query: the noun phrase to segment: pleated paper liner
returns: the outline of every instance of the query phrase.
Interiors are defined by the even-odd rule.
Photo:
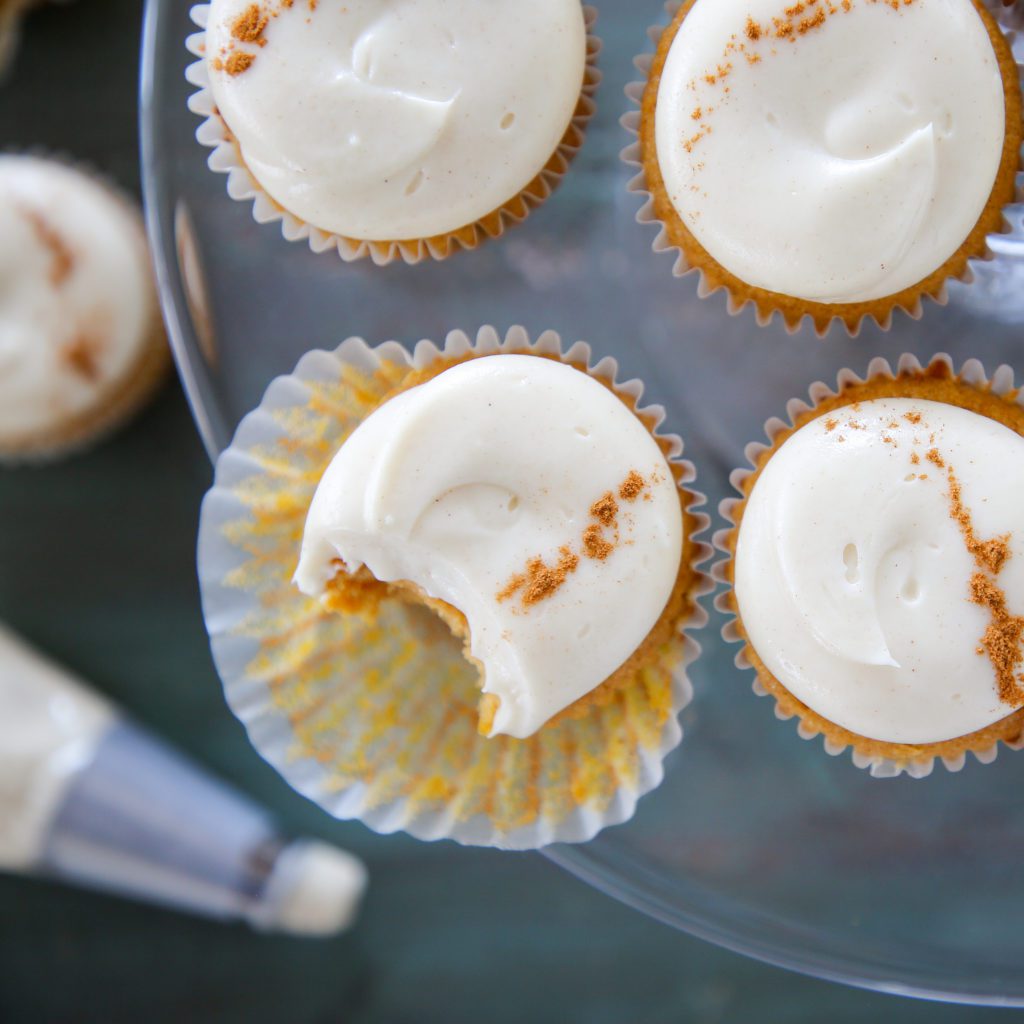
[[[647,30],[656,52],[639,55],[634,62],[643,78],[626,87],[626,94],[637,108],[623,115],[622,123],[634,140],[622,152],[622,160],[637,171],[627,187],[642,200],[636,222],[658,228],[652,247],[654,252],[674,255],[673,274],[677,277],[697,275],[697,295],[704,299],[724,290],[728,314],[735,316],[752,306],[758,326],[767,326],[778,315],[790,335],[809,322],[819,337],[825,337],[833,323],[839,322],[850,336],[856,337],[866,319],[887,331],[897,308],[913,319],[921,318],[925,299],[944,306],[948,300],[947,285],[951,279],[970,284],[974,279],[971,262],[998,258],[986,239],[991,235],[1006,234],[1013,230],[1005,207],[1024,198],[1021,152],[1005,152],[992,194],[1006,193],[1002,208],[988,206],[973,231],[958,252],[925,281],[894,296],[863,303],[829,305],[807,302],[750,286],[711,259],[688,230],[657,181],[649,181],[647,165],[653,161],[659,179],[654,153],[645,162],[645,146],[654,146],[644,138],[641,115],[649,83],[658,83],[664,56],[657,53],[663,33],[672,30],[684,0],[667,0],[668,25],[656,25]],[[990,12],[1008,41],[1007,60],[1014,60],[1017,78],[1024,88],[1024,63],[1010,52],[1019,41],[1013,28],[1012,13],[998,0],[975,0]],[[1020,94],[1007,110],[1008,123],[1014,123],[1018,137],[1021,132]]]
[[[837,757],[849,748],[855,765],[877,777],[894,777],[904,773],[916,779],[930,776],[937,762],[953,773],[962,769],[969,753],[984,764],[995,760],[1000,743],[1016,751],[1024,746],[1024,708],[1013,712],[991,726],[946,743],[920,745],[880,743],[841,728],[811,710],[785,689],[763,665],[745,634],[732,588],[736,538],[749,488],[771,455],[797,428],[835,407],[833,400],[849,393],[854,402],[855,389],[869,382],[892,381],[897,395],[901,380],[918,382],[912,396],[949,402],[951,395],[939,391],[952,383],[968,386],[980,393],[983,402],[1004,403],[1024,409],[1024,393],[1018,392],[1011,367],[1002,365],[990,379],[979,360],[967,360],[958,372],[947,354],[938,354],[924,367],[914,355],[905,354],[899,359],[895,373],[887,360],[878,357],[871,362],[864,378],[846,368],[839,373],[834,388],[820,381],[810,386],[808,403],[796,398],[787,403],[787,419],[772,418],[764,425],[768,443],[750,443],[745,453],[749,466],[735,470],[729,479],[740,497],[723,500],[719,513],[731,526],[716,533],[712,542],[723,556],[712,568],[713,579],[729,588],[715,599],[717,608],[731,617],[721,632],[727,642],[744,644],[735,661],[740,669],[755,669],[754,693],[774,699],[776,716],[783,720],[795,719],[799,736],[810,741],[821,735],[826,753]],[[899,747],[898,757],[881,753],[895,747]],[[925,387],[935,387],[934,395],[926,392]]]
[[[512,328],[504,338],[487,326],[472,339],[460,331],[449,334],[442,349],[425,340],[411,353],[393,341],[372,349],[361,339],[350,339],[334,352],[314,351],[303,358],[292,375],[276,379],[217,464],[216,480],[203,505],[199,544],[199,567],[206,620],[227,698],[261,754],[295,787],[338,818],[357,818],[380,833],[403,830],[423,839],[452,838],[463,843],[521,849],[588,840],[603,828],[630,819],[639,798],[661,783],[664,757],[681,741],[678,715],[692,697],[685,668],[700,650],[687,631],[707,621],[697,599],[712,587],[699,568],[712,551],[695,537],[708,526],[708,517],[695,509],[705,501],[691,486],[695,474],[677,437],[656,433],[664,414],[660,407],[641,407],[641,382],[617,383],[617,363],[608,357],[591,366],[590,348],[580,341],[565,350],[553,331],[532,340],[522,328]],[[547,356],[574,365],[611,387],[647,424],[670,460],[687,505],[685,558],[690,570],[685,607],[671,637],[630,684],[551,720],[530,739],[484,738],[477,733],[478,676],[449,632],[432,614],[420,607],[386,600],[372,619],[333,613],[292,586],[306,513],[321,474],[345,438],[383,399],[415,374],[476,356],[513,352]]]
[[[190,10],[191,19],[201,29],[186,39],[187,50],[200,59],[186,68],[186,79],[198,89],[189,98],[189,109],[205,119],[196,132],[197,141],[212,150],[207,160],[211,170],[227,175],[227,192],[232,199],[252,203],[253,218],[260,224],[280,223],[283,237],[290,241],[306,241],[313,252],[335,251],[345,263],[368,258],[379,266],[398,261],[413,265],[427,259],[442,260],[461,250],[473,250],[488,239],[497,239],[547,200],[563,178],[584,141],[587,125],[597,109],[594,98],[602,76],[596,65],[602,44],[593,31],[597,16],[595,8],[583,7],[587,34],[584,76],[577,106],[563,138],[543,169],[516,195],[478,221],[448,233],[428,238],[379,242],[356,239],[325,231],[298,218],[270,197],[247,168],[232,135],[216,109],[205,59],[205,32],[210,4],[198,4]]]
[[[157,295],[155,277],[150,271],[150,324],[134,361],[115,379],[110,381],[87,408],[46,430],[7,440],[0,439],[0,465],[43,464],[81,453],[109,437],[139,413],[154,396],[169,375],[172,362]],[[138,202],[110,177],[90,165],[63,153],[34,147],[23,150],[0,148],[0,157],[22,157],[57,164],[90,180],[124,210],[137,228],[140,259],[150,264],[145,226]]]

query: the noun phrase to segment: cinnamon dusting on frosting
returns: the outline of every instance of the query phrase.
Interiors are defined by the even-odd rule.
[[[514,575],[497,595],[498,602],[506,600],[522,590],[521,604],[525,607],[529,607],[551,596],[559,590],[570,574],[576,571],[580,558],[566,545],[559,548],[559,558],[555,566],[548,566],[540,556],[528,560],[525,573]]]
[[[47,250],[51,259],[49,278],[54,287],[60,287],[72,273],[75,261],[74,254],[63,237],[46,218],[41,212],[28,206],[20,208],[22,215],[29,224],[40,242]]]
[[[570,544],[559,547],[559,558],[554,566],[549,566],[540,555],[529,559],[524,572],[513,575],[495,596],[498,601],[503,602],[521,593],[521,605],[527,608],[555,594],[578,567],[580,557]],[[580,540],[580,550],[583,556],[591,560],[605,561],[621,542],[619,523],[620,504],[612,491],[608,491],[594,502],[589,509],[590,523],[584,528]],[[620,499],[632,503],[645,494],[648,481],[638,472],[632,469],[616,490]]]
[[[262,36],[269,20],[268,15],[263,12],[258,4],[252,3],[231,23],[231,34],[235,40],[248,43],[254,43],[262,47],[266,45],[266,39]]]
[[[643,477],[634,470],[628,474],[626,478],[620,486],[618,492],[621,499],[628,501],[635,501],[643,491],[646,485]]]
[[[953,470],[950,466],[947,470],[949,490],[950,514],[957,523],[963,536],[968,551],[975,560],[979,567],[996,575],[1000,573],[1011,553],[1009,546],[1010,534],[982,542],[977,537],[970,512],[963,503],[960,483]],[[927,458],[931,461],[935,462],[930,451]],[[946,464],[939,462],[940,467]]]
[[[980,572],[973,575],[970,582],[971,602],[988,609],[991,619],[976,653],[987,654],[995,670],[1000,701],[1013,706],[1024,703],[1024,687],[1018,674],[1024,660],[1024,617],[1011,615],[1007,608],[1005,593],[986,575]]]
[[[694,91],[701,80],[709,86],[721,85],[726,95],[731,90],[724,83],[734,68],[728,57],[735,53],[742,54],[750,66],[758,64],[765,55],[778,56],[779,51],[772,44],[781,40],[794,45],[800,39],[823,27],[829,19],[836,15],[849,13],[857,0],[843,0],[837,5],[828,0],[799,0],[794,4],[783,7],[779,16],[771,18],[771,24],[762,25],[749,16],[741,33],[747,42],[738,41],[736,33],[731,36],[723,51],[723,62],[688,83],[687,88]],[[882,3],[894,11],[913,4],[918,0],[858,0],[871,5]],[[684,148],[688,153],[711,131],[706,130],[682,141]],[[699,121],[701,108],[697,107],[691,116]]]
[[[961,485],[952,466],[948,465],[937,449],[932,447],[925,457],[940,469],[945,468],[949,488],[948,497],[951,516],[958,525],[966,546],[978,569],[969,580],[969,600],[989,611],[990,621],[977,649],[979,655],[987,654],[995,672],[999,699],[1013,707],[1024,703],[1024,681],[1018,675],[1024,659],[1024,617],[1011,615],[1007,607],[1006,595],[996,580],[1011,555],[1009,534],[986,540],[978,539],[970,511],[963,502]]]
[[[86,334],[80,334],[61,350],[60,354],[61,358],[68,366],[70,370],[89,382],[96,382],[102,374],[98,361],[101,346],[96,339]]]

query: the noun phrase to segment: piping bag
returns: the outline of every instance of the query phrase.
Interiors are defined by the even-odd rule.
[[[282,836],[265,810],[198,768],[62,669],[40,656],[0,623],[0,871],[37,875],[220,919],[246,921],[257,929],[321,937],[341,931],[354,920],[367,877],[361,861],[326,842]]]

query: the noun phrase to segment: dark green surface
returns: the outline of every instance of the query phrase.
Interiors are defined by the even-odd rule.
[[[804,979],[762,966],[678,935],[584,887],[537,856],[507,855],[374,835],[357,824],[338,824],[289,790],[255,754],[221,699],[200,617],[192,561],[198,505],[211,474],[176,384],[127,431],[91,453],[52,467],[0,472],[0,615],[204,763],[272,807],[289,827],[331,838],[363,855],[373,879],[364,913],[354,933],[326,943],[278,939],[37,882],[0,877],[0,1023],[49,1021],[168,1022],[570,1021],[923,1022],[935,1023],[1008,1019],[1003,1013],[896,1000]],[[82,0],[32,16],[16,67],[0,90],[0,146],[42,145],[86,159],[129,187],[136,188],[135,83],[140,6],[132,0]]]

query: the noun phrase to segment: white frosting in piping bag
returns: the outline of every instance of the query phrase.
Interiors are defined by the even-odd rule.
[[[388,240],[426,238],[472,224],[513,198],[539,173],[558,146],[570,122],[581,91],[586,53],[585,28],[580,0],[352,0],[311,5],[302,0],[285,9],[278,0],[258,5],[272,16],[260,37],[264,45],[233,40],[232,27],[252,0],[213,0],[208,21],[206,47],[212,92],[219,111],[239,144],[245,163],[264,189],[286,209],[315,227],[357,239]],[[244,73],[232,74],[221,65],[235,53],[254,58]]]
[[[716,261],[748,284],[810,301],[845,303],[881,298],[917,284],[948,260],[967,238],[989,199],[1002,154],[1005,114],[1001,72],[986,28],[970,0],[911,0],[895,9],[881,0],[821,0],[803,5],[799,14],[786,16],[787,0],[696,0],[672,43],[658,91],[656,117],[657,154],[669,197],[688,228]],[[808,26],[820,15],[824,24]]]
[[[321,481],[308,514],[296,582],[305,593],[318,596],[338,570],[337,557],[353,572],[364,564],[379,581],[409,580],[460,610],[469,622],[472,655],[484,665],[484,690],[501,698],[492,732],[524,737],[607,678],[634,652],[660,617],[675,583],[682,551],[682,518],[678,490],[664,455],[648,430],[612,392],[583,372],[543,357],[500,355],[469,360],[388,401],[361,424],[337,453]],[[542,600],[525,604],[522,589],[502,599],[498,594],[537,557],[555,567],[565,546],[579,559],[558,590]],[[604,559],[586,556],[582,534],[595,523],[590,507],[609,492],[615,495],[633,470],[643,477],[645,495],[617,499],[616,526],[602,527],[601,537],[615,546]]]
[[[101,392],[127,375],[151,339],[156,312],[156,298],[141,219],[103,187],[84,174],[60,164],[31,157],[0,155],[0,442],[21,440],[58,427],[64,422],[93,408]]]
[[[0,624],[0,869],[26,869],[34,864],[42,852],[51,818],[63,797],[69,780],[88,762],[103,736],[116,720],[116,713],[105,701],[76,682],[70,675],[34,652]]]
[[[751,643],[771,673],[800,700],[833,723],[866,737],[890,742],[927,743],[953,739],[1000,720],[1015,709],[999,697],[995,665],[979,647],[991,620],[988,609],[972,601],[971,580],[979,572],[1004,591],[1010,615],[1024,615],[1024,438],[990,418],[946,404],[910,399],[877,399],[814,420],[792,435],[771,457],[757,479],[742,518],[735,560],[735,592],[742,622]],[[961,488],[961,499],[979,542],[1007,536],[1009,557],[997,573],[977,564],[951,507],[950,468]]]

